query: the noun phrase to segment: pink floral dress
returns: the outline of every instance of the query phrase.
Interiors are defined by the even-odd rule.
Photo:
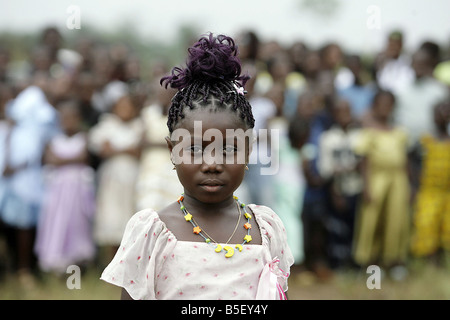
[[[146,209],[136,213],[128,223],[120,246],[114,258],[101,275],[101,279],[115,285],[125,288],[133,299],[160,299],[164,300],[187,299],[218,300],[285,299],[284,293],[288,288],[288,280],[289,270],[294,260],[287,243],[284,225],[278,216],[269,208],[264,206],[249,205],[260,228],[262,239],[262,245],[244,245],[241,253],[237,248],[232,258],[226,258],[223,252],[218,253],[214,251],[214,246],[205,242],[179,241],[160,219],[156,211],[152,209]]]

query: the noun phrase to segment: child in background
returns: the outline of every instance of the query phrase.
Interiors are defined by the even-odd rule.
[[[8,228],[3,223],[2,218],[2,204],[3,198],[6,193],[7,183],[7,177],[2,175],[7,164],[8,156],[8,146],[9,136],[13,125],[6,115],[6,110],[8,103],[12,97],[12,89],[0,83],[0,279],[3,278],[3,272],[9,269],[11,262],[9,258],[10,254],[14,252],[14,246],[11,240],[9,240],[8,233],[9,235]],[[0,57],[1,55],[1,48],[0,50]]]
[[[420,185],[416,198],[415,209],[413,219],[413,235],[411,241],[411,248],[413,256],[418,257],[423,257],[436,259],[437,264],[442,257],[443,252],[450,252],[450,136],[447,128],[450,121],[450,101],[438,103],[434,108],[434,119],[436,131],[435,135],[428,134],[423,136],[421,140],[421,145],[424,153],[422,170],[421,174]]]
[[[352,247],[354,223],[357,201],[362,190],[362,183],[360,175],[358,171],[358,160],[353,150],[358,137],[359,131],[352,116],[352,110],[348,101],[341,99],[332,106],[332,112],[334,124],[330,129],[323,132],[319,139],[319,159],[318,164],[319,172],[323,179],[329,181],[328,186],[328,191],[330,210],[330,216],[327,223],[329,235],[328,240],[328,247],[331,268],[340,268],[352,265],[351,251]]]
[[[164,138],[168,135],[167,124],[167,113],[170,106],[172,96],[175,94],[176,90],[167,90],[158,84],[158,88],[155,88],[155,101],[142,109],[141,115],[145,128],[145,138],[142,153],[139,173],[136,185],[136,210],[140,211],[147,208],[152,208],[156,210],[162,209],[170,203],[182,192],[182,188],[179,183],[176,173],[172,169],[167,150],[167,144]]]
[[[327,187],[328,181],[320,175],[318,166],[319,160],[319,139],[322,133],[330,127],[332,122],[331,117],[328,112],[324,110],[324,98],[318,92],[312,91],[308,91],[299,96],[296,120],[296,126],[303,127],[303,130],[307,129],[308,133],[305,143],[302,146],[300,151],[301,157],[301,167],[306,182],[303,197],[303,203],[301,216],[303,227],[304,265],[307,271],[312,272],[314,276],[321,280],[327,281],[333,277],[333,273],[330,267],[327,247],[329,234],[327,228],[329,216],[329,200],[327,194]]]
[[[66,272],[68,266],[73,264],[84,265],[93,259],[95,252],[94,242],[92,238],[92,221],[95,211],[95,195],[94,182],[95,174],[92,168],[88,166],[87,139],[86,134],[81,131],[82,121],[80,107],[76,101],[69,100],[61,103],[58,107],[63,132],[53,137],[47,146],[44,155],[45,190],[40,217],[37,230],[35,249],[39,265],[42,270],[61,274]]]
[[[142,140],[144,133],[143,123],[138,116],[138,111],[128,94],[119,98],[113,107],[112,113],[104,113],[100,119],[98,124],[91,128],[89,142],[91,150],[100,156],[102,161],[98,169],[97,210],[94,223],[94,237],[98,245],[106,248],[107,259],[117,250],[127,222],[135,209],[135,188],[139,167]]]
[[[354,258],[356,263],[363,267],[374,264],[387,268],[392,278],[400,280],[406,276],[407,272],[404,266],[408,254],[410,217],[410,191],[407,160],[408,138],[406,131],[402,129],[391,125],[391,118],[395,103],[395,98],[393,94],[387,91],[380,91],[375,95],[372,107],[372,118],[371,126],[363,128],[355,148],[356,153],[362,157],[362,175],[364,183],[363,200],[357,216],[354,249]]]
[[[7,116],[7,104],[11,101],[12,95],[12,90],[4,85],[0,84],[0,174],[0,225],[2,224],[1,217],[2,216],[1,209],[1,205],[3,197],[6,192],[6,188],[7,184],[6,182],[7,178],[3,176],[4,169],[6,168],[8,159],[8,149],[9,137],[13,126],[13,122]]]
[[[17,245],[15,254],[17,273],[20,283],[25,286],[33,286],[35,282],[33,275],[35,260],[33,249],[35,238],[35,233],[40,211],[43,192],[42,169],[42,160],[46,144],[53,135],[59,131],[58,114],[49,101],[51,97],[50,90],[55,80],[50,78],[49,74],[40,71],[33,77],[32,84],[19,93],[16,97],[7,104],[7,115],[14,123],[10,131],[3,156],[5,161],[2,174],[6,188],[0,206],[1,219],[14,233]]]
[[[173,98],[168,114],[168,125],[170,136],[166,138],[168,148],[184,193],[180,198],[161,210],[156,211],[151,208],[136,213],[127,225],[121,245],[112,261],[104,271],[100,279],[122,287],[122,298],[145,299],[284,299],[287,288],[288,273],[293,260],[286,238],[286,233],[280,218],[268,207],[242,204],[233,194],[243,181],[250,150],[251,137],[234,136],[230,142],[228,130],[250,130],[255,126],[251,107],[244,95],[243,85],[248,78],[240,75],[241,67],[234,39],[221,35],[216,37],[211,34],[202,38],[189,49],[189,56],[186,69],[174,68],[171,76],[163,77],[162,82],[179,90]],[[203,135],[215,128],[215,144],[220,142],[220,149],[207,155],[207,151],[214,143]],[[201,123],[201,130],[197,127]]]
[[[269,132],[276,132],[275,143],[271,146],[272,150],[272,154],[277,154],[277,158],[273,157],[270,165],[277,166],[278,170],[274,175],[268,176],[269,180],[269,184],[273,198],[272,209],[277,212],[284,224],[286,229],[288,243],[295,260],[295,265],[298,266],[303,262],[303,241],[299,241],[302,235],[301,210],[302,203],[298,196],[304,193],[304,178],[299,165],[300,161],[300,154],[298,146],[302,143],[298,139],[297,131],[295,132],[294,137],[290,135],[288,119],[282,115],[284,100],[284,91],[281,85],[278,83],[272,86],[267,95],[275,104],[278,110],[277,114],[268,121],[268,126]]]

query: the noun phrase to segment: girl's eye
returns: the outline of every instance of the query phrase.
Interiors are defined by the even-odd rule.
[[[223,149],[224,153],[232,153],[237,152],[237,148],[233,146],[225,146]]]
[[[203,151],[202,147],[198,146],[194,146],[196,145],[192,146],[189,148],[189,152],[190,150],[191,152],[196,154],[200,153],[204,152]]]

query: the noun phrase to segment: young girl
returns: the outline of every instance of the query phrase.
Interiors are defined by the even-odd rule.
[[[409,205],[410,193],[409,188],[407,156],[408,138],[406,133],[403,129],[392,126],[390,122],[396,98],[390,92],[380,91],[375,95],[372,107],[372,116],[371,125],[362,129],[359,141],[356,144],[355,151],[362,157],[363,197],[362,205],[357,215],[354,254],[355,262],[363,267],[372,264],[376,264],[389,269],[393,267],[403,268],[407,258],[409,238]]]
[[[322,133],[319,139],[319,157],[318,166],[319,172],[323,179],[328,181],[327,191],[329,199],[330,213],[328,221],[329,226],[329,234],[327,247],[331,267],[336,268],[348,267],[352,264],[351,251],[353,236],[356,207],[362,187],[361,179],[358,169],[358,160],[353,150],[355,142],[358,138],[359,129],[356,125],[356,122],[352,115],[350,104],[347,100],[340,99],[332,106],[332,112],[334,123],[332,127]]]
[[[415,204],[415,210],[413,218],[413,233],[411,241],[411,248],[413,256],[418,257],[435,258],[439,264],[442,252],[440,251],[450,251],[450,137],[447,127],[450,120],[450,102],[443,102],[437,104],[434,109],[434,120],[436,128],[436,134],[432,135],[428,134],[422,137],[421,142],[424,153],[420,184]]]
[[[243,86],[248,77],[240,76],[241,68],[234,39],[223,35],[215,36],[211,34],[202,38],[189,49],[189,56],[186,69],[174,68],[171,75],[163,78],[161,82],[179,90],[172,100],[167,122],[170,134],[166,139],[184,193],[174,202],[158,212],[151,208],[136,213],[128,223],[120,246],[113,260],[103,272],[101,279],[123,288],[122,298],[145,299],[285,299],[289,269],[293,262],[293,257],[287,244],[284,226],[278,216],[268,207],[255,205],[245,205],[233,194],[242,182],[246,166],[245,161],[238,161],[243,154],[246,161],[250,153],[249,138],[243,147],[239,135],[228,139],[230,131],[253,129],[254,123],[250,105],[244,96]],[[212,157],[207,151],[213,144],[221,146]],[[215,132],[215,140],[206,138],[207,132]],[[185,134],[180,140],[180,132]]]
[[[9,132],[3,157],[5,162],[2,174],[4,178],[5,190],[0,206],[1,218],[6,225],[11,228],[15,234],[16,244],[17,275],[21,284],[26,286],[35,284],[33,274],[35,258],[33,251],[36,227],[39,217],[43,189],[42,180],[42,159],[45,147],[50,138],[59,128],[57,111],[49,102],[49,94],[50,80],[47,73],[38,73],[33,78],[33,83],[18,94],[16,98],[8,103],[7,110],[8,117],[14,123]]]
[[[88,160],[86,134],[81,131],[81,109],[75,100],[61,103],[58,107],[63,132],[53,137],[47,146],[44,155],[44,161],[46,174],[44,199],[37,231],[35,250],[41,270],[59,273],[65,273],[69,265],[87,263],[93,259],[95,252],[94,242],[92,238],[92,220],[95,210],[94,170],[86,164]]]
[[[106,250],[105,254],[111,258],[119,245],[127,222],[135,209],[135,186],[139,168],[140,147],[144,132],[144,128],[141,120],[138,116],[138,110],[127,93],[119,98],[114,105],[111,113],[104,113],[97,125],[91,128],[89,139],[91,151],[101,157],[102,161],[98,171],[97,209],[94,221],[94,237],[98,245]]]
[[[136,188],[136,210],[139,211],[150,207],[155,210],[159,210],[163,208],[173,201],[183,190],[179,182],[175,171],[171,170],[172,169],[167,150],[167,145],[164,139],[168,133],[167,124],[167,113],[170,106],[172,96],[175,92],[175,89],[168,90],[156,83],[160,87],[155,89],[156,101],[152,102],[149,106],[144,107],[141,112],[141,117],[144,123],[145,129],[145,137]]]

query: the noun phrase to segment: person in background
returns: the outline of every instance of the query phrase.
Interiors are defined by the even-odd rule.
[[[303,175],[305,179],[305,188],[303,194],[301,218],[303,229],[303,241],[304,259],[303,264],[307,271],[312,272],[314,276],[321,280],[329,280],[333,275],[329,262],[327,246],[328,241],[327,221],[329,217],[329,207],[327,193],[327,181],[320,175],[318,170],[319,154],[318,148],[320,135],[331,126],[331,120],[323,105],[324,101],[324,97],[316,92],[306,92],[299,96],[295,126],[299,126],[296,130],[308,132],[306,136],[301,139],[302,145],[300,152],[301,167]]]
[[[284,97],[284,87],[278,83],[273,85],[266,96],[273,101],[277,108],[277,113],[268,122],[268,128],[271,133],[276,132],[273,136],[272,145],[272,152],[278,156],[272,157],[273,165],[279,169],[271,176],[271,193],[273,196],[273,208],[278,214],[285,225],[287,234],[287,240],[294,258],[295,265],[299,266],[304,260],[302,236],[301,211],[304,188],[304,178],[300,165],[300,153],[299,138],[294,134],[292,144],[289,135],[289,119],[283,115]]]
[[[420,142],[420,138],[426,134],[435,134],[435,127],[433,119],[433,107],[438,103],[446,99],[449,94],[448,88],[433,77],[433,72],[436,61],[435,54],[431,51],[424,48],[420,48],[414,53],[413,58],[412,65],[416,79],[397,93],[397,105],[394,114],[394,123],[404,128],[408,131],[410,148],[409,158],[411,167],[411,173],[412,201],[419,186],[419,173],[421,170],[422,154]]]
[[[336,93],[339,98],[347,100],[350,104],[352,115],[359,123],[367,116],[367,112],[369,111],[372,104],[373,97],[376,92],[376,87],[374,82],[370,80],[368,74],[365,72],[359,55],[350,55],[345,58],[345,63],[347,67],[353,74],[353,82],[344,88],[338,88]]]
[[[257,71],[255,67],[247,64],[243,66],[243,71],[250,75],[251,78],[247,81],[246,86],[247,95],[249,102],[253,108],[253,115],[255,119],[255,124],[254,128],[255,136],[252,152],[249,156],[248,170],[245,175],[243,183],[246,187],[240,189],[248,193],[248,203],[259,203],[270,206],[273,204],[272,185],[272,176],[261,174],[263,168],[271,166],[271,163],[265,163],[267,158],[271,161],[270,149],[269,122],[277,113],[277,107],[273,101],[267,97],[256,92],[255,87],[257,79]]]
[[[236,38],[237,43],[239,47],[239,56],[243,65],[248,64],[253,66],[258,69],[259,65],[259,52],[260,40],[257,33],[252,30],[242,30]]]
[[[390,91],[380,91],[375,95],[372,110],[373,119],[370,125],[362,128],[361,134],[355,146],[355,153],[362,157],[363,199],[360,207],[357,212],[353,253],[354,261],[363,268],[375,264],[386,269],[391,277],[396,280],[403,280],[409,274],[406,266],[410,233],[410,187],[408,171],[408,134],[404,129],[393,125],[391,119],[395,104],[395,97]]]
[[[182,192],[176,173],[172,168],[167,151],[167,144],[164,138],[168,135],[167,128],[167,113],[170,106],[171,100],[176,91],[172,89],[166,89],[158,84],[154,90],[155,94],[154,100],[147,106],[143,108],[140,115],[144,124],[145,130],[145,134],[139,172],[136,187],[136,210],[142,210],[148,208],[154,208],[158,210],[163,208]]]
[[[9,103],[6,111],[8,117],[14,123],[7,140],[4,156],[5,162],[2,173],[6,188],[0,206],[1,218],[5,224],[14,230],[17,245],[16,250],[16,267],[18,279],[22,285],[34,285],[34,279],[33,275],[35,258],[33,251],[35,232],[39,217],[43,194],[42,165],[42,159],[46,145],[53,135],[59,132],[59,126],[58,113],[49,102],[50,96],[50,88],[55,80],[50,77],[47,72],[39,72],[34,75],[32,84],[18,94],[16,98]]]
[[[411,58],[405,53],[403,48],[404,40],[404,35],[402,31],[398,30],[392,30],[388,36],[385,50],[376,56],[373,68],[374,77],[380,89],[387,90],[397,94],[399,90],[410,84],[414,79],[414,73],[411,64]]]
[[[424,258],[432,260],[439,265],[443,265],[445,252],[450,252],[450,136],[448,130],[448,125],[450,121],[450,101],[446,100],[435,105],[433,110],[436,133],[432,135],[428,133],[421,138],[422,149],[424,153],[422,170],[420,174],[420,183],[414,207],[413,224],[413,232],[411,242],[411,252],[415,258]]]
[[[357,123],[352,115],[350,104],[347,100],[340,99],[332,106],[332,114],[334,123],[332,127],[321,134],[318,147],[319,153],[318,169],[322,178],[328,181],[327,187],[330,209],[330,216],[327,223],[328,234],[329,234],[327,247],[330,266],[334,269],[341,269],[353,266],[353,261],[351,252],[353,243],[354,223],[359,197],[362,191],[362,182],[358,168],[359,161],[353,150],[359,135],[360,130]]]
[[[94,182],[95,174],[93,170],[88,164],[87,139],[86,134],[82,130],[82,118],[80,106],[77,101],[70,100],[60,103],[57,107],[60,117],[62,132],[54,136],[46,146],[44,157],[44,195],[36,234],[35,251],[41,270],[58,274],[64,274],[68,266],[74,264],[81,266],[85,266],[94,259],[95,251],[95,246],[92,236],[92,222],[95,211],[95,195]]]
[[[0,250],[0,281],[4,276],[11,268],[11,258],[10,258],[15,251],[15,245],[10,236],[12,228],[4,224],[1,218],[3,209],[2,206],[3,198],[7,191],[7,183],[8,177],[4,176],[3,173],[8,160],[8,149],[9,137],[14,123],[7,117],[6,111],[8,103],[11,101],[12,95],[11,89],[7,84],[0,83],[0,174],[0,199],[0,243],[3,239],[5,244],[3,247],[4,250]]]
[[[136,106],[132,102],[131,97],[127,94],[119,98],[113,106],[112,113],[104,113],[97,124],[91,128],[88,139],[91,151],[101,157],[102,161],[97,171],[97,209],[94,219],[94,239],[105,255],[104,259],[108,261],[117,249],[124,231],[126,224],[135,208],[135,194],[136,180],[138,175],[142,141],[144,134],[144,127]]]

